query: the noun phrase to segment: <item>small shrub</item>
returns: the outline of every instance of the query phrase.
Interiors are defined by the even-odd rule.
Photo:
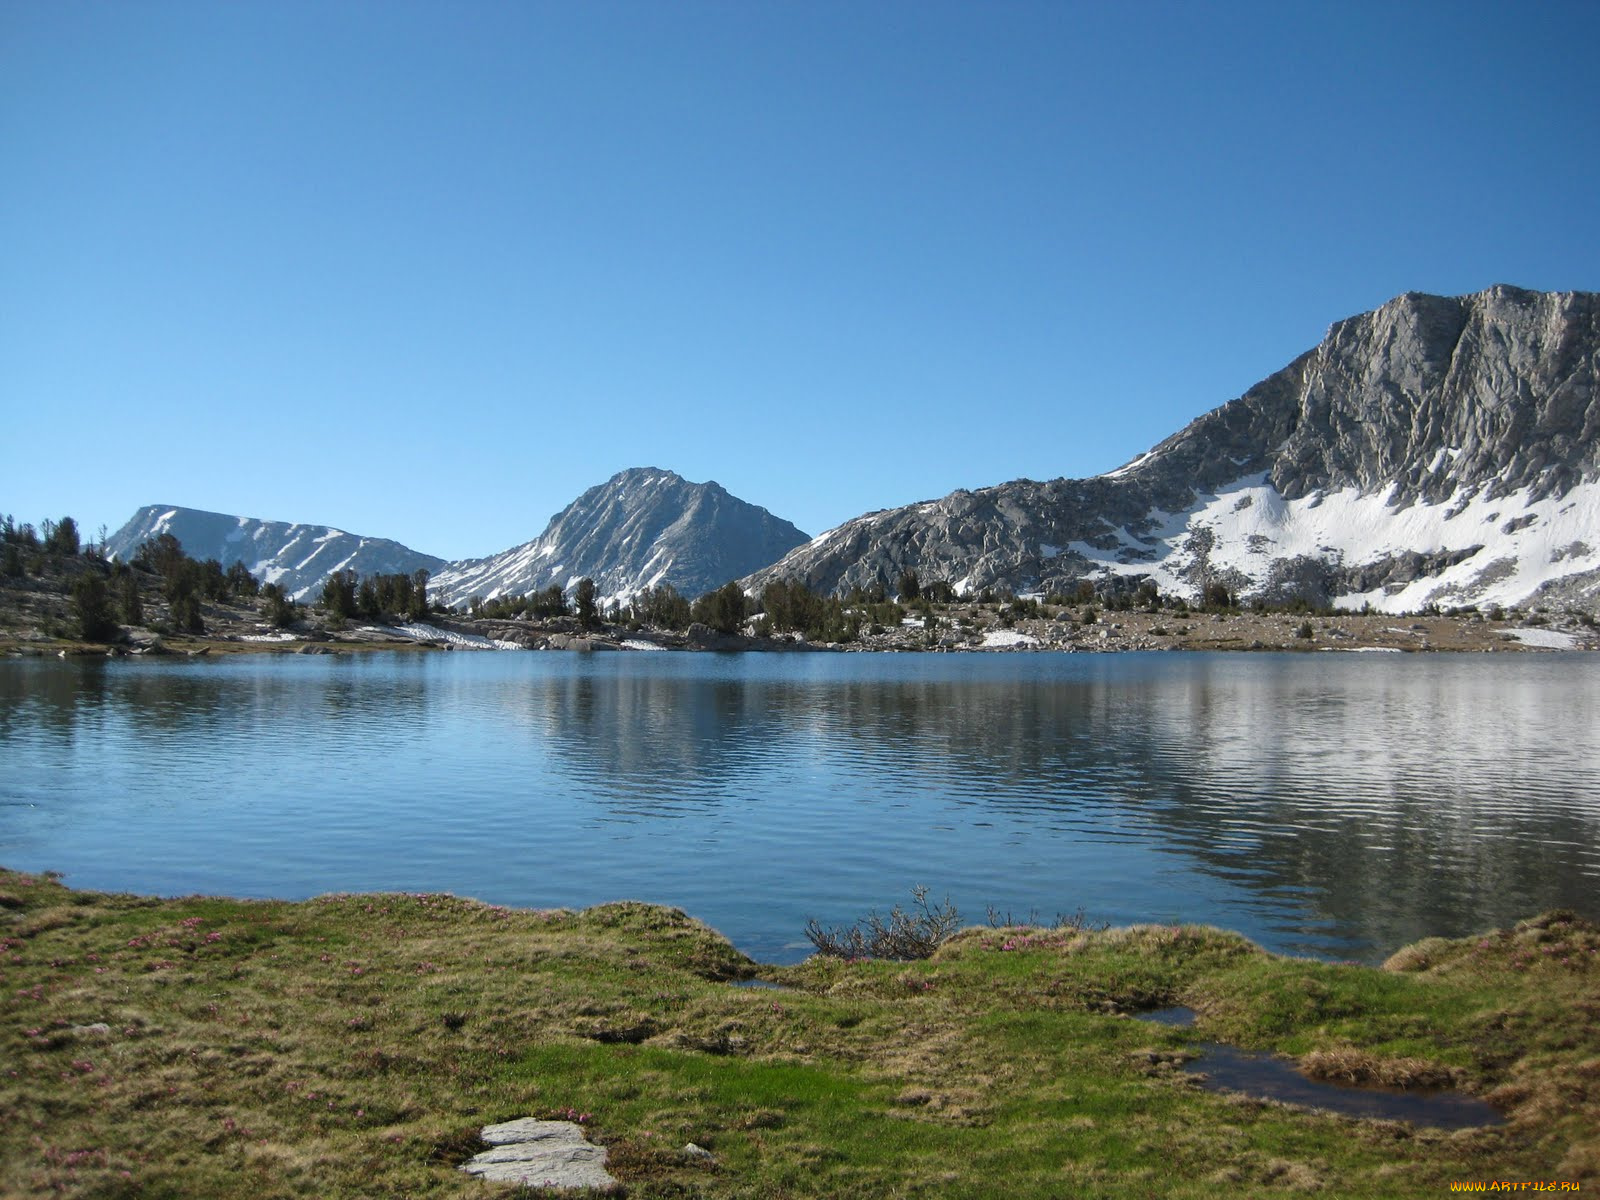
[[[826,929],[813,917],[806,924],[806,936],[820,954],[828,957],[912,960],[928,958],[961,927],[959,913],[947,898],[937,907],[928,901],[928,889],[923,885],[912,889],[913,904],[910,913],[895,905],[886,918],[874,911],[852,926]]]
[[[1048,927],[1052,932],[1069,933],[1104,932],[1110,928],[1109,922],[1092,922],[1087,918],[1085,910],[1081,907],[1071,914],[1057,912],[1053,926]],[[991,905],[986,913],[989,927],[997,929],[1041,929],[1036,910],[1031,910],[1025,919],[1019,920],[1009,909],[1003,913]]]
[[[1294,637],[1302,639],[1310,639],[1313,635],[1313,629],[1309,621],[1304,621],[1294,630]]]

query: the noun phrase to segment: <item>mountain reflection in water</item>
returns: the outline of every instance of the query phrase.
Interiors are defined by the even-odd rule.
[[[1600,683],[1584,655],[579,655],[509,653],[312,658],[265,656],[185,663],[0,662],[0,863],[66,871],[74,885],[144,891],[299,896],[334,890],[448,890],[512,905],[581,905],[624,896],[681,905],[769,961],[803,956],[806,917],[837,924],[904,899],[921,882],[979,920],[986,906],[1045,919],[1083,907],[1095,921],[1201,921],[1235,928],[1275,950],[1372,961],[1425,934],[1465,934],[1561,905],[1600,919]]]

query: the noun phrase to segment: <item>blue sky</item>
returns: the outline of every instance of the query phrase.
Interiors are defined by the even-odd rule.
[[[1086,476],[1113,468],[1314,346],[1330,323],[1410,290],[1460,294],[1501,282],[1542,289],[1600,289],[1600,107],[1592,77],[1600,4],[1574,3],[547,3],[7,1],[0,20],[0,509],[30,522],[71,513],[89,534],[155,502],[340,526],[450,558],[492,553],[533,537],[577,493],[628,466],[657,465],[722,485],[815,533],[859,513],[1019,477]]]

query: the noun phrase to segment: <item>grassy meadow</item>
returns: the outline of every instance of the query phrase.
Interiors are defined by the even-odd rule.
[[[1557,913],[1467,940],[1419,942],[1379,969],[1276,957],[1231,934],[1203,927],[965,929],[923,962],[812,960],[792,967],[759,966],[683,912],[626,901],[579,911],[517,911],[444,895],[336,895],[293,904],[204,897],[159,899],[68,890],[53,878],[0,870],[0,1195],[91,1197],[495,1197],[516,1192],[460,1173],[481,1126],[526,1115],[580,1120],[630,1197],[983,1197],[1440,1196],[1456,1180],[1600,1181],[1600,929]],[[1201,1038],[1281,1051],[1328,1078],[1458,1086],[1485,1095],[1508,1119],[1500,1126],[1454,1132],[1340,1117],[1204,1090],[1175,1065]],[[1194,1031],[1130,1020],[1127,1013],[1182,1002],[1202,1014]],[[786,990],[733,987],[756,974]],[[689,1141],[713,1152],[711,1162],[682,1154]]]

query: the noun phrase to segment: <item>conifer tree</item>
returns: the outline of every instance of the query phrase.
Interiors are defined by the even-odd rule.
[[[579,625],[586,630],[594,629],[599,624],[596,600],[597,590],[594,581],[587,576],[579,580],[575,595]]]
[[[80,541],[77,525],[72,517],[64,516],[59,523],[52,524],[47,521],[48,534],[45,547],[47,551],[72,557],[79,553]]]
[[[91,570],[79,576],[72,586],[72,602],[83,639],[92,642],[105,642],[115,637],[119,631],[111,613],[107,589],[99,570]]]
[[[137,627],[144,624],[144,616],[138,576],[124,564],[118,564],[120,569],[117,573],[120,613],[123,623]]]

